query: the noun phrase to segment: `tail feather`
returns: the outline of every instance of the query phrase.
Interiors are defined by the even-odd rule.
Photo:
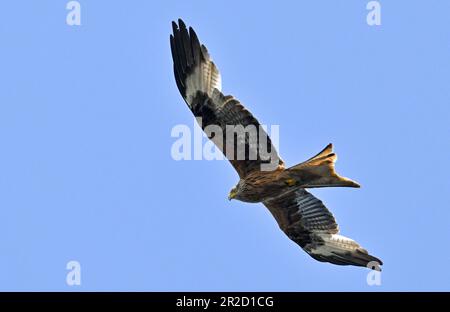
[[[311,161],[315,159],[320,158],[320,157],[328,155],[332,153],[333,146],[332,143],[329,143],[323,150],[316,155],[307,160],[306,162]]]
[[[331,187],[361,187],[358,183],[347,178],[339,176],[335,170],[335,163],[337,159],[337,155],[332,152],[332,144],[329,144],[318,154],[304,162],[287,169],[287,173],[290,179],[296,180],[296,185],[306,188]]]

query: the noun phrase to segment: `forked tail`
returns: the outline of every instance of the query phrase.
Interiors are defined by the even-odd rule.
[[[286,180],[286,184],[300,186],[304,188],[333,187],[361,187],[358,183],[347,178],[342,177],[337,174],[335,170],[335,161],[337,160],[337,156],[332,151],[332,144],[329,144],[319,153],[315,156],[304,162],[289,168],[285,171],[288,176]]]

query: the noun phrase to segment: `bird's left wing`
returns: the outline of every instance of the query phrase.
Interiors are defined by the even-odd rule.
[[[305,250],[310,256],[319,261],[342,265],[349,265],[369,267],[378,270],[383,261],[371,255],[356,242],[351,239],[338,234],[339,230],[338,225],[334,217],[321,201],[304,189],[293,189],[277,197],[264,201],[264,205],[268,208],[285,234],[293,241]]]
[[[172,23],[173,33],[170,37],[171,50],[174,64],[174,73],[177,86],[181,94],[195,117],[200,117],[202,130],[209,126],[218,126],[223,134],[220,135],[210,127],[212,131],[206,133],[229,160],[242,179],[251,172],[261,170],[261,164],[275,164],[273,169],[281,168],[285,165],[278,155],[269,137],[256,118],[237,100],[232,96],[225,96],[221,91],[221,77],[205,46],[200,43],[195,31],[191,28],[187,29],[183,21],[179,19],[178,24]],[[248,136],[234,137],[227,136],[227,126],[241,126],[246,129],[255,129],[256,141],[250,140]],[[260,139],[264,139],[265,146],[262,155],[261,143]],[[238,146],[243,147],[244,155],[238,153]]]

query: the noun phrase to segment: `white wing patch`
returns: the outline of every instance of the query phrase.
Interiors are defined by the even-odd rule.
[[[222,86],[221,77],[220,73],[215,65],[210,59],[205,62],[201,62],[201,66],[196,66],[193,71],[186,79],[186,99],[189,104],[191,104],[196,95],[198,91],[205,92],[211,97],[214,89],[222,90]]]
[[[358,243],[351,239],[341,235],[337,234],[317,233],[317,236],[324,241],[324,244],[320,244],[309,251],[313,254],[325,256],[331,256],[334,254],[339,253],[339,254],[346,251],[350,252],[354,251],[358,249],[363,250]]]

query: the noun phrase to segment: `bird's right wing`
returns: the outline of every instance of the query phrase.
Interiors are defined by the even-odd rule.
[[[338,234],[339,230],[338,225],[334,217],[321,201],[304,189],[294,189],[270,200],[264,201],[264,205],[268,208],[285,234],[292,240],[305,250],[310,256],[319,261],[342,265],[351,265],[368,267],[379,270],[379,266],[383,261],[371,255],[356,242],[351,239]]]
[[[211,59],[205,46],[201,45],[195,31],[191,28],[187,29],[183,21],[179,20],[179,25],[172,23],[173,33],[170,37],[171,50],[174,64],[174,73],[177,86],[181,94],[195,117],[201,117],[201,125],[204,130],[208,126],[218,126],[222,133],[220,137],[213,128],[211,132],[206,131],[208,136],[225,155],[242,178],[251,172],[261,170],[261,164],[274,164],[272,170],[284,168],[284,164],[278,155],[269,137],[256,118],[237,100],[232,96],[225,96],[221,91],[221,77],[217,68]],[[254,130],[256,140],[251,140],[248,135],[236,137],[233,133],[232,137],[227,136],[227,126],[241,126],[246,129]],[[264,154],[261,153],[261,139],[265,140]],[[244,155],[239,153],[238,149],[239,145],[244,152]],[[232,148],[227,148],[232,143]]]

